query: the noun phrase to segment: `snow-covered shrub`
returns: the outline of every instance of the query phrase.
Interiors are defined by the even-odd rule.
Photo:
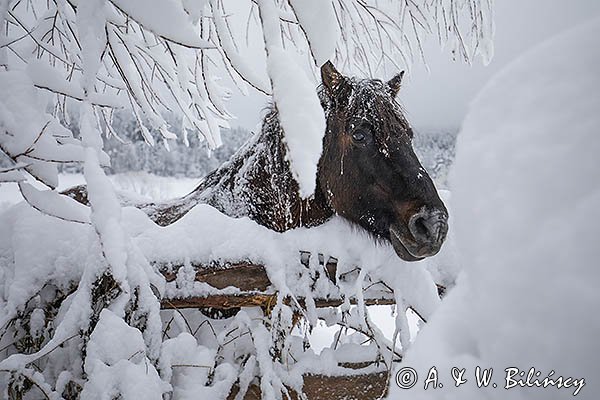
[[[224,104],[229,96],[228,81],[243,92],[249,89],[272,93],[284,126],[291,166],[303,196],[312,195],[325,120],[316,95],[315,70],[329,58],[350,71],[373,74],[408,63],[422,52],[420,36],[433,30],[462,57],[469,60],[479,53],[487,60],[491,55],[491,2],[486,0],[426,1],[303,1],[263,0],[242,2],[169,0],[0,0],[0,151],[12,161],[10,167],[0,169],[0,182],[15,182],[32,209],[21,203],[0,216],[0,307],[0,389],[4,397],[111,398],[133,399],[188,392],[191,380],[174,389],[172,384],[187,381],[170,361],[179,362],[178,345],[164,345],[159,299],[166,289],[165,281],[134,239],[146,222],[136,210],[122,209],[114,189],[103,169],[111,162],[104,149],[102,135],[119,137],[112,124],[115,110],[125,109],[135,117],[140,133],[149,144],[156,142],[151,131],[157,131],[166,148],[177,138],[169,121],[180,121],[184,144],[189,133],[199,135],[212,150],[221,145],[221,128],[227,127],[230,116]],[[235,379],[244,386],[257,375],[266,398],[282,398],[283,384],[299,389],[300,375],[287,374],[285,355],[302,346],[290,334],[291,307],[282,301],[289,293],[283,270],[270,270],[270,276],[278,291],[277,303],[269,315],[258,318],[243,310],[234,320],[240,335],[249,332],[252,340],[241,354],[220,354],[206,379],[201,372],[194,375],[220,398]],[[388,263],[391,281],[398,284],[399,325],[405,325],[404,308],[411,299],[429,316],[436,303],[434,284],[421,269],[406,269],[401,275]],[[77,203],[53,190],[58,186],[57,163],[82,162],[90,207]],[[178,335],[175,343],[189,349],[192,360],[206,360],[214,353]],[[343,315],[359,329],[369,322],[363,306]],[[233,248],[222,247],[201,235],[192,238],[200,247],[212,244],[210,255]],[[361,297],[366,272],[351,290]],[[386,260],[392,252],[371,250],[373,258]],[[50,190],[39,190],[26,182],[30,177],[39,181]],[[376,270],[374,262],[359,257],[365,270]],[[317,313],[308,301],[308,320],[313,324]],[[300,111],[307,123],[300,129],[295,111]],[[270,250],[267,232],[258,243]],[[79,126],[79,137],[67,128],[72,124]],[[407,343],[407,329],[401,329],[401,342]],[[158,241],[152,246],[168,248],[170,243]],[[226,218],[218,222],[235,230]],[[125,337],[123,346],[112,343]],[[395,282],[400,275],[408,278],[403,282]],[[187,243],[185,234],[178,243]]]
[[[599,353],[600,321],[596,316],[600,300],[598,281],[600,198],[599,159],[600,93],[600,20],[596,19],[547,41],[522,56],[491,80],[473,102],[458,139],[456,159],[451,179],[457,242],[464,270],[457,283],[409,351],[401,367],[412,366],[419,374],[419,383],[411,391],[394,386],[390,398],[405,396],[415,399],[568,399],[572,398],[595,399],[600,395],[597,362]],[[477,388],[475,366],[494,369],[488,388]],[[444,388],[424,390],[424,381],[433,365]],[[451,367],[465,368],[466,383],[455,388]],[[546,387],[540,387],[548,377],[555,382]],[[560,376],[564,387],[558,386]],[[536,368],[528,379],[531,368]]]

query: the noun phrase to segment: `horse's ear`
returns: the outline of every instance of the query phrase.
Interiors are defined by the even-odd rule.
[[[399,91],[401,87],[401,82],[404,75],[405,71],[401,71],[401,72],[388,81],[387,83],[390,93],[393,98],[395,98]]]
[[[333,64],[329,61],[321,66],[321,76],[323,84],[329,93],[333,93],[335,90],[344,79],[343,75],[337,71]]]

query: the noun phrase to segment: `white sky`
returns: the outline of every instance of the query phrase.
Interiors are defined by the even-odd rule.
[[[563,30],[600,15],[600,0],[495,0],[495,17],[496,29],[494,42],[495,54],[491,63],[486,68],[478,58],[471,67],[462,62],[453,62],[448,55],[442,53],[433,36],[426,44],[426,57],[430,70],[429,74],[423,65],[414,65],[410,75],[405,75],[405,84],[398,97],[407,111],[407,118],[417,130],[441,130],[458,128],[467,110],[469,102],[477,93],[492,75],[524,51],[547,38]],[[254,93],[247,97],[235,94],[229,104],[229,108],[239,119],[232,121],[232,126],[242,126],[253,131],[260,122],[267,100],[264,96]],[[386,80],[391,77],[378,77]]]

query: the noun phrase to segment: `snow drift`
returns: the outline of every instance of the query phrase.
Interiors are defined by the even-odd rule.
[[[600,387],[597,378],[596,356],[600,353],[600,320],[594,315],[600,304],[600,294],[597,290],[600,228],[596,222],[600,217],[599,140],[600,113],[600,48],[596,40],[600,35],[600,20],[595,20],[543,43],[516,60],[490,82],[472,103],[458,140],[456,162],[451,179],[457,244],[465,267],[455,289],[451,292],[412,346],[400,367],[414,367],[420,379],[411,390],[403,390],[393,383],[390,398],[501,399],[537,399],[598,398]],[[531,367],[535,369],[529,382],[572,377],[569,387],[528,387],[527,375]],[[475,366],[495,369],[488,388],[478,388],[475,379]],[[424,380],[433,365],[444,388],[424,390]],[[456,388],[451,375],[451,367],[466,368],[464,376],[469,381]],[[525,373],[506,379],[508,367],[518,368]],[[524,387],[513,382],[522,378]]]

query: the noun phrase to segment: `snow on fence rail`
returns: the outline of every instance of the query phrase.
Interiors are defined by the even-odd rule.
[[[214,267],[198,264],[191,264],[195,274],[194,281],[208,284],[213,289],[222,290],[228,287],[238,288],[240,292],[235,294],[227,293],[216,293],[208,295],[183,297],[166,297],[162,299],[161,304],[162,309],[174,309],[208,307],[215,307],[224,309],[253,306],[265,306],[274,300],[278,294],[271,287],[272,285],[264,266],[246,262],[242,262],[220,267]],[[392,305],[396,303],[392,290],[383,281],[370,283],[364,293],[363,298],[365,305]],[[173,282],[177,279],[177,275],[174,271],[185,266],[161,263],[154,263],[158,270],[162,272],[167,282]],[[316,308],[341,306],[345,301],[344,297],[313,298]],[[335,284],[336,282],[337,260],[330,258],[321,271]],[[356,268],[346,273],[340,274],[339,279],[348,283],[355,283],[360,268]],[[441,296],[445,291],[445,287],[437,284],[438,292]],[[357,304],[357,298],[348,298],[349,304]],[[304,300],[301,296],[297,301],[304,307]]]

